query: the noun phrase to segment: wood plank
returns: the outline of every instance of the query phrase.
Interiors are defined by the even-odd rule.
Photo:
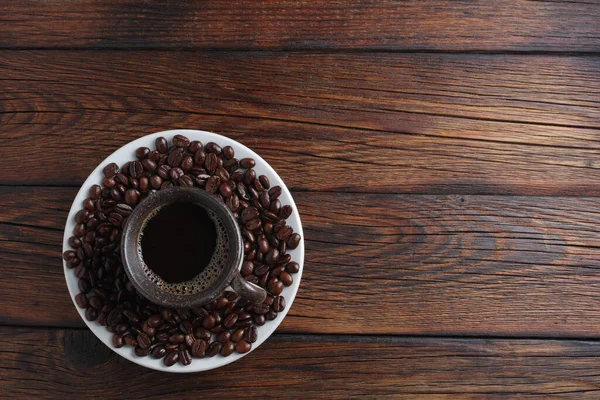
[[[178,399],[197,399],[200,392],[203,397],[223,395],[234,398],[417,398],[452,399],[458,397],[468,399],[519,397],[597,398],[600,387],[600,379],[596,372],[600,366],[598,342],[573,341],[392,338],[325,336],[276,335],[242,360],[211,372],[175,376],[146,369],[121,358],[102,344],[88,330],[31,329],[0,327],[0,367],[3,391],[19,398],[45,399],[60,396],[66,398],[120,398],[126,393],[127,399],[162,399],[176,393]]]
[[[293,194],[298,204],[306,236],[306,264],[300,292],[280,330],[292,333],[450,335],[597,338],[600,331],[600,253],[599,249],[600,233],[596,222],[600,207],[600,199],[535,197],[376,195],[297,192]],[[0,268],[3,272],[0,282],[0,324],[58,326],[83,326],[67,294],[60,260],[62,229],[75,188],[2,187],[0,194]]]
[[[450,194],[597,195],[600,190],[599,159],[600,105],[600,57],[563,57],[491,55],[267,53],[240,52],[210,54],[155,52],[150,63],[147,52],[58,51],[14,52],[0,52],[0,142],[4,148],[0,164],[0,184],[75,185],[81,183],[94,166],[123,143],[147,133],[174,127],[200,128],[224,133],[256,150],[270,162],[292,188],[298,190]]]
[[[597,0],[579,1],[513,1],[509,3],[490,0],[474,2],[465,0],[448,2],[443,0],[424,1],[296,0],[283,1],[265,0],[245,0],[232,3],[215,0],[199,2],[178,2],[167,6],[159,1],[146,1],[142,4],[129,1],[109,1],[47,2],[2,0],[0,4],[0,48],[119,48],[270,49],[353,49],[479,51],[598,51],[600,44],[600,4]]]

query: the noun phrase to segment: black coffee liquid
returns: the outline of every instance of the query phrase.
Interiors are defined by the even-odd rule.
[[[193,279],[207,267],[215,250],[217,239],[217,233],[215,225],[205,209],[192,203],[175,203],[164,207],[152,218],[148,222],[144,229],[141,243],[142,255],[145,264],[155,273],[168,283],[179,283]]]

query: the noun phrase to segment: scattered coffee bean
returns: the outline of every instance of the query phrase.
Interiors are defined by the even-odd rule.
[[[235,351],[241,354],[242,354],[246,353],[250,351],[252,347],[251,343],[248,342],[244,340],[240,340],[235,346]]]
[[[221,350],[222,346],[222,344],[218,342],[212,342],[208,347],[206,351],[206,356],[211,357],[215,356],[217,353],[218,355]]]
[[[178,362],[179,358],[179,352],[176,350],[171,350],[165,356],[163,361],[165,366],[169,367],[173,365]]]
[[[164,357],[165,356],[167,352],[165,346],[160,344],[153,347],[151,353],[152,357],[156,359],[160,359]]]

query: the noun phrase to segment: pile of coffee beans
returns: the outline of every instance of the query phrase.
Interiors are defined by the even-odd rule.
[[[104,167],[102,184],[92,186],[82,208],[75,216],[76,226],[68,242],[72,250],[63,252],[63,258],[78,278],[79,293],[76,297],[77,306],[85,309],[86,320],[96,321],[113,334],[113,345],[118,348],[126,345],[133,346],[138,357],[149,356],[162,360],[167,367],[178,363],[189,366],[193,359],[220,355],[226,357],[234,353],[247,353],[258,338],[258,327],[276,318],[277,314],[286,308],[286,300],[281,294],[285,287],[292,284],[299,267],[286,250],[298,247],[301,237],[285,222],[292,212],[291,205],[282,205],[279,199],[283,189],[279,186],[271,186],[268,176],[256,174],[255,159],[249,158],[236,159],[232,146],[222,147],[213,142],[204,144],[181,135],[175,135],[171,147],[164,137],[155,140],[155,149],[141,147],[136,150],[136,159],[121,166],[112,163]],[[214,194],[226,204],[238,221],[244,237],[244,260],[241,271],[245,279],[266,289],[269,294],[263,304],[251,304],[230,291],[203,307],[184,309],[171,309],[157,306],[139,295],[125,273],[120,254],[120,243],[122,228],[133,209],[141,200],[155,192],[173,186],[196,187]]]

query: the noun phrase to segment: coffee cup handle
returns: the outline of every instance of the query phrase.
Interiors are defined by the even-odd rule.
[[[267,293],[264,289],[252,283],[245,280],[238,271],[231,282],[231,288],[240,296],[253,303],[258,304],[262,303],[266,299]]]

